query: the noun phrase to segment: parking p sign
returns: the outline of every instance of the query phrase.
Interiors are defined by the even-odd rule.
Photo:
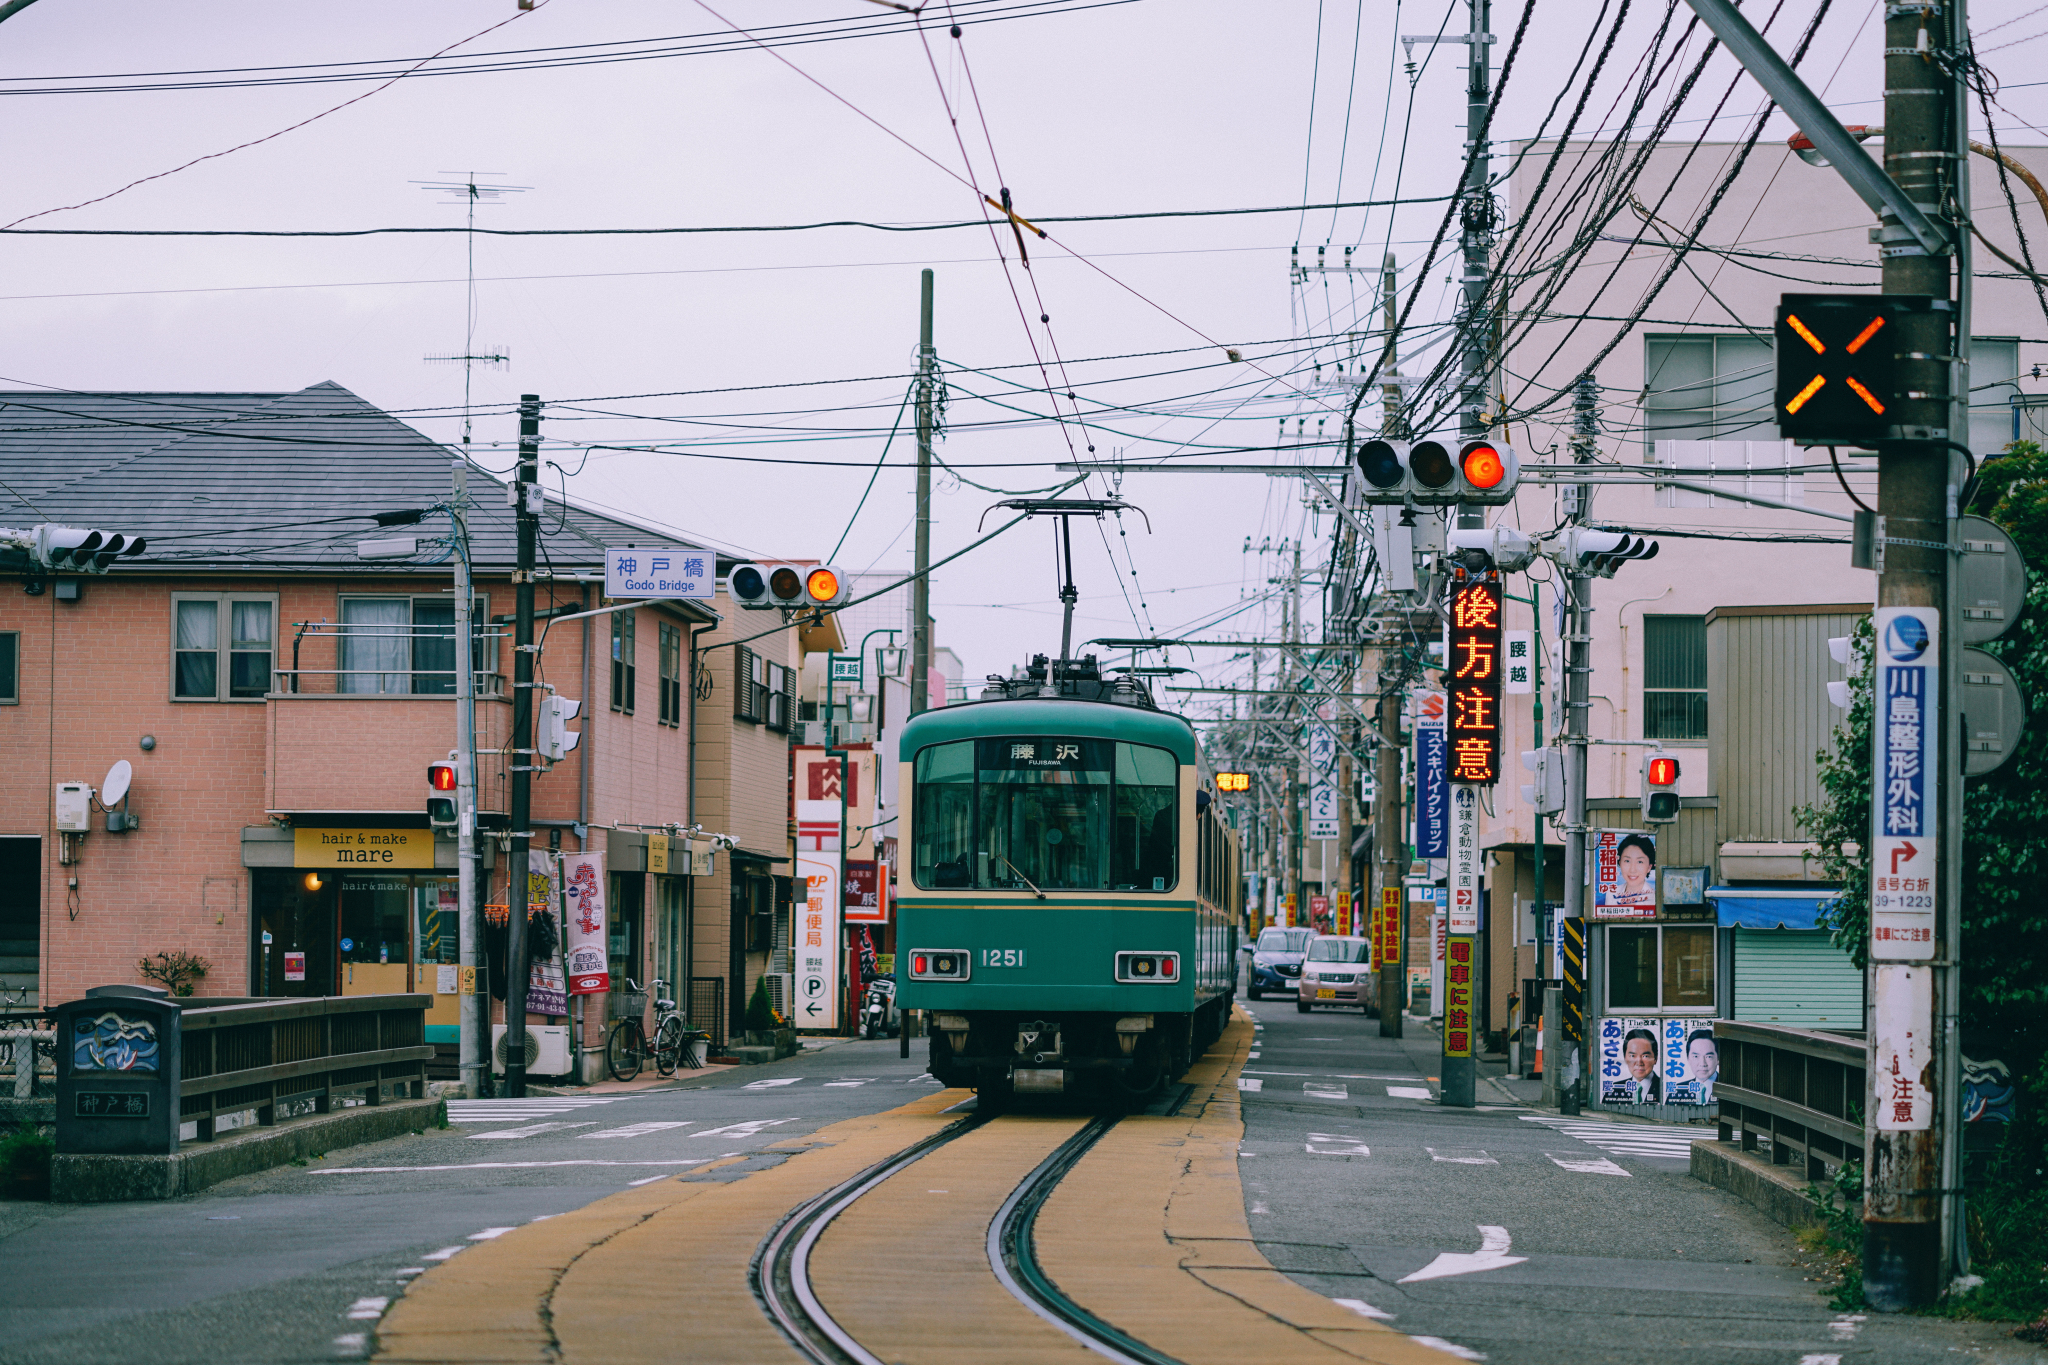
[[[686,598],[711,601],[716,591],[716,557],[710,550],[628,547],[605,550],[605,594],[614,599]]]

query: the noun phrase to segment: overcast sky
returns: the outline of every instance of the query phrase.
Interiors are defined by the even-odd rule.
[[[937,271],[937,347],[957,382],[941,456],[973,483],[1040,489],[1089,445],[1134,460],[1271,443],[1282,413],[1327,411],[1333,397],[1303,400],[1301,329],[1370,323],[1369,280],[1320,276],[1307,294],[1289,287],[1289,248],[1374,264],[1391,249],[1410,282],[1461,165],[1465,48],[1416,46],[1412,81],[1397,36],[1465,31],[1462,2],[956,0],[963,38],[927,21],[922,32],[869,0],[548,0],[524,15],[512,0],[313,4],[44,0],[0,26],[0,114],[11,123],[0,220],[43,229],[323,229],[460,225],[462,204],[414,182],[463,179],[527,188],[478,210],[479,226],[528,229],[796,224],[847,219],[902,225],[979,218],[979,194],[1007,185],[1025,217],[1256,207],[1401,196],[1440,200],[1405,208],[1058,225],[1021,270],[1008,229],[475,239],[478,350],[509,350],[511,367],[475,374],[479,457],[502,469],[516,428],[504,405],[523,391],[548,399],[548,451],[574,495],[764,558],[837,556],[847,569],[908,568],[912,509],[908,421],[858,518],[851,519],[915,363],[919,268]],[[460,437],[461,367],[424,361],[465,347],[464,237],[279,238],[9,237],[0,383],[94,390],[288,390],[331,379],[445,440]],[[1330,524],[1304,512],[1296,479],[1135,473],[1121,490],[1151,516],[1076,537],[1081,636],[1179,633],[1266,589],[1282,560],[1243,549],[1303,537],[1314,564]],[[1050,532],[1043,524],[1015,530],[934,576],[939,631],[976,677],[1058,644]],[[1586,41],[1598,0],[1538,0],[1497,120],[1503,140],[1534,131]],[[1835,0],[1803,68],[1850,122],[1880,121],[1877,0]],[[2048,41],[2030,2],[1972,5],[1984,64],[2007,77],[2005,140],[2038,141],[2048,108],[2026,81]],[[403,66],[456,44],[454,58],[564,48],[592,57],[713,43],[724,51],[379,82],[246,84]],[[1670,135],[1738,139],[1763,99],[1740,82],[1717,125],[1703,122],[1734,74],[1717,61]],[[1581,129],[1596,129],[1665,14],[1637,3]],[[996,495],[941,478],[934,556],[965,546]],[[752,50],[725,20],[765,36],[824,24],[858,36]],[[1424,283],[1417,323],[1447,317],[1449,260]],[[1814,7],[1791,0],[1772,37],[1788,52]],[[1219,626],[1257,639],[1279,616],[1259,605]],[[988,425],[1080,406],[1092,424]],[[1523,9],[1496,4],[1498,68]],[[1263,464],[1260,453],[1203,457]]]

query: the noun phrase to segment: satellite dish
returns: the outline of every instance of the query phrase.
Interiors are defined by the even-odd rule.
[[[119,760],[109,769],[102,786],[100,799],[103,806],[111,807],[120,803],[128,792],[132,778],[132,767],[128,760]]]

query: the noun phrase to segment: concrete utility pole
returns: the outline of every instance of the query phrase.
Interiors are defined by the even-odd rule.
[[[1463,315],[1458,323],[1460,339],[1460,435],[1467,439],[1487,436],[1493,333],[1488,298],[1491,281],[1491,260],[1495,208],[1490,186],[1489,144],[1484,137],[1490,100],[1491,0],[1469,0],[1470,26],[1465,39],[1469,51],[1466,137],[1468,150],[1478,143],[1460,192],[1461,248],[1463,259]],[[1462,527],[1484,526],[1482,509],[1460,507],[1457,522]]]
[[[481,939],[480,900],[477,894],[476,821],[473,586],[468,533],[468,462],[466,449],[452,460],[452,516],[456,547],[455,618],[457,713],[458,958],[460,970],[469,978],[470,992],[459,997],[458,1071],[468,1097],[482,1097],[488,1073],[486,1053],[488,986],[475,990]]]
[[[1393,924],[1384,934],[1394,940],[1392,953],[1381,959],[1378,995],[1380,1036],[1402,1038],[1406,999],[1406,958],[1409,928],[1405,878],[1407,866],[1400,737],[1404,691],[1398,684],[1399,629],[1394,629],[1395,644],[1380,655],[1379,745],[1375,757],[1376,790],[1374,852],[1376,867],[1372,904],[1378,916],[1392,915]],[[1383,435],[1393,439],[1406,434],[1402,389],[1398,381],[1398,282],[1396,257],[1390,252],[1384,257],[1381,288],[1386,339],[1382,362]],[[1382,583],[1391,581],[1389,566],[1381,565]],[[1375,942],[1374,953],[1379,954],[1383,943]]]
[[[1872,913],[1863,1276],[1866,1300],[1885,1311],[1931,1304],[1966,1260],[1957,1147],[1960,1056],[1956,1035],[1961,883],[1960,633],[1950,568],[1964,468],[1956,452],[1967,451],[1971,288],[1970,239],[1951,210],[1968,202],[1968,113],[1963,87],[1952,75],[1968,34],[1966,0],[1939,6],[1887,8],[1885,31],[1885,144],[1882,170],[1728,0],[1688,0],[1693,9],[1826,157],[1829,164],[1879,216],[1883,293],[1930,299],[1933,309],[1895,312],[1896,385],[1886,417],[1894,423],[1879,446],[1877,607],[1881,666],[1894,613],[1911,613],[1932,638],[1939,688],[1939,725],[1927,827],[1934,830],[1934,922],[1917,942],[1878,937],[1880,908]],[[1874,817],[1870,848],[1896,844]],[[1884,797],[1888,773],[1877,763],[1874,796]]]
[[[526,1094],[525,1021],[529,971],[528,930],[531,779],[538,762],[533,728],[534,678],[534,580],[541,492],[538,473],[540,398],[536,395],[520,396],[519,462],[514,490],[517,528],[516,605],[510,799],[511,849],[507,866],[508,892],[505,1095],[517,1099]]]
[[[1289,811],[1291,840],[1289,852],[1289,891],[1293,897],[1294,913],[1288,918],[1296,925],[1308,923],[1307,907],[1304,894],[1306,845],[1304,804],[1307,794],[1301,771],[1306,765],[1306,728],[1301,756],[1290,767]],[[1291,585],[1290,642],[1297,646],[1303,641],[1301,547],[1298,537],[1293,547]],[[1290,674],[1298,680],[1302,671],[1299,650],[1290,651]],[[1302,722],[1305,728],[1312,718],[1312,711],[1305,711]]]
[[[912,668],[910,712],[913,716],[928,708],[931,659],[931,630],[929,585],[931,468],[935,421],[934,273],[930,268],[922,270],[919,363],[916,404],[918,467],[916,490],[915,576],[913,585]]]
[[[1587,853],[1587,800],[1591,658],[1591,578],[1575,560],[1564,577],[1564,703],[1565,813],[1564,903],[1560,932],[1563,978],[1556,1049],[1546,1054],[1545,1091],[1553,1090],[1552,1069],[1556,1072],[1555,1090],[1560,1113],[1581,1113],[1586,1086],[1585,1017]],[[1575,383],[1572,452],[1575,463],[1590,464],[1596,455],[1597,391],[1593,375],[1587,372]],[[1590,512],[1591,484],[1567,485],[1566,519],[1582,525]]]

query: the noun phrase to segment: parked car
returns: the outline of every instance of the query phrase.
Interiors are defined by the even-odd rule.
[[[1253,948],[1247,991],[1250,1000],[1261,1000],[1267,991],[1290,992],[1295,989],[1302,970],[1303,957],[1316,935],[1310,928],[1267,928],[1261,932]]]
[[[1369,1009],[1370,946],[1365,938],[1352,936],[1323,936],[1310,943],[1300,969],[1296,1004],[1299,1012],[1307,1013],[1319,1005]]]

